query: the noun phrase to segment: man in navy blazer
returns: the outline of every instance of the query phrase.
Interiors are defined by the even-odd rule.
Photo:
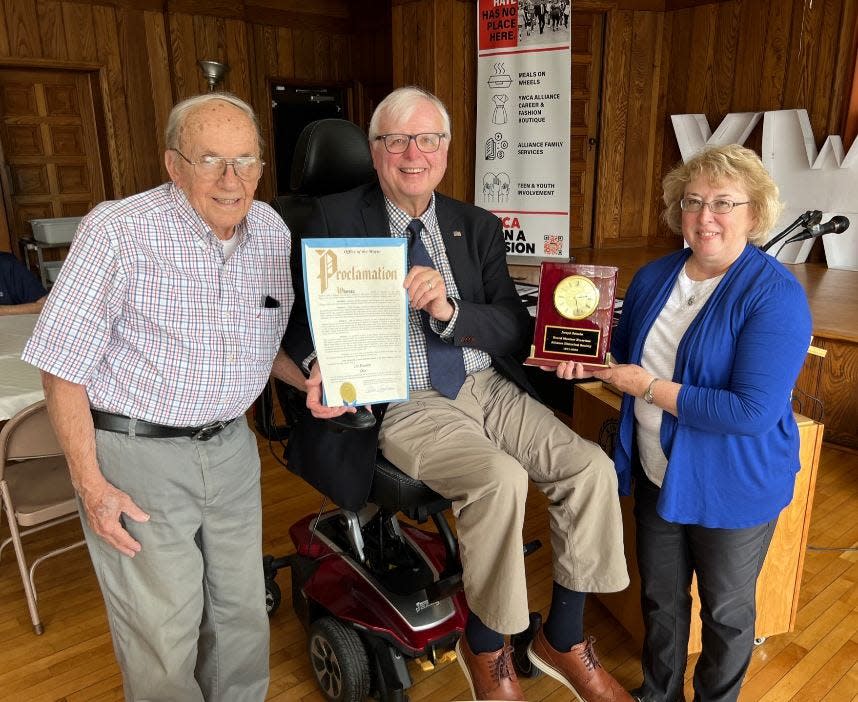
[[[377,448],[398,468],[453,501],[469,616],[464,636],[457,646],[458,658],[475,700],[524,700],[503,636],[527,629],[528,619],[522,529],[529,478],[548,496],[555,580],[551,609],[529,652],[534,663],[588,701],[632,700],[599,663],[582,629],[585,592],[622,590],[628,583],[623,550],[616,473],[600,447],[577,436],[534,397],[520,363],[531,335],[531,320],[509,276],[501,222],[489,212],[434,192],[446,171],[451,122],[445,107],[435,96],[413,86],[395,90],[379,104],[370,122],[369,139],[378,182],[321,198],[304,236],[408,236],[410,267],[404,282],[409,301],[409,400],[389,405],[373,431],[326,432],[322,422],[304,419],[297,424],[288,444],[290,466],[343,506],[358,508],[368,493]],[[321,405],[321,375],[310,338],[303,298],[299,291],[283,346],[307,373],[307,408],[316,419],[329,419],[352,409]],[[431,356],[441,346],[459,373],[453,388],[439,381]]]

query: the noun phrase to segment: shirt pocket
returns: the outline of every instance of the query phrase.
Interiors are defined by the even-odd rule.
[[[282,304],[278,307],[264,307],[258,299],[253,305],[244,304],[242,312],[243,321],[242,328],[242,337],[245,341],[244,346],[251,357],[262,363],[270,363],[280,346],[286,322],[286,310]]]

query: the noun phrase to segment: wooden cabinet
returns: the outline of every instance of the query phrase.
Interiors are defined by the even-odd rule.
[[[782,511],[757,587],[757,610],[756,637],[765,637],[793,630],[795,624],[802,570],[823,431],[823,425],[796,414],[801,436],[801,469],[796,480],[793,501]],[[582,436],[598,443],[611,455],[617,431],[620,397],[604,387],[600,381],[575,385],[572,420],[573,429]],[[636,544],[632,497],[622,497],[621,502],[624,527],[624,542],[631,583],[627,589],[619,593],[600,594],[599,599],[638,642],[642,641],[643,625],[640,608],[640,581],[635,553]],[[699,601],[695,579],[692,583],[693,599],[692,627],[689,644],[689,653],[699,652],[701,648]]]
[[[858,275],[855,271],[832,269],[816,264],[789,265],[790,270],[804,287],[810,304],[813,320],[814,346],[825,349],[827,355],[824,359],[808,356],[795,387],[804,393],[797,395],[802,402],[800,412],[825,422],[826,442],[858,450],[858,394],[854,391],[858,383],[858,325],[856,321],[856,300],[858,296]]]

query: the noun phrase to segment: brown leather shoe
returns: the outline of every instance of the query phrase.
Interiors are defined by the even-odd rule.
[[[533,664],[548,675],[563,683],[584,702],[634,702],[633,698],[600,664],[593,649],[594,638],[590,637],[564,653],[556,650],[548,642],[541,627],[528,648],[528,656]]]
[[[521,702],[525,699],[518,682],[511,658],[512,647],[506,645],[500,651],[477,654],[472,652],[464,636],[461,636],[455,647],[458,661],[469,684],[474,700],[497,700]]]

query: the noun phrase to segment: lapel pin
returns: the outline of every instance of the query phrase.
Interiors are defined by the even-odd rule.
[[[454,230],[453,233],[453,237],[461,237],[462,235],[461,231],[457,230]]]

